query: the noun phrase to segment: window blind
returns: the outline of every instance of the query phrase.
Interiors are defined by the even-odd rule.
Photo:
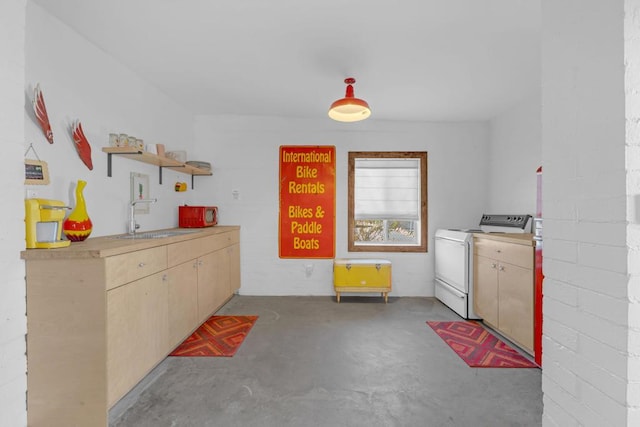
[[[420,220],[420,159],[384,159],[355,159],[355,192],[354,196],[355,220],[378,219]]]

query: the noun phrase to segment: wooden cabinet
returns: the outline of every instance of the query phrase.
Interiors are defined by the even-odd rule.
[[[166,272],[161,272],[107,291],[107,360],[108,384],[108,406],[112,406],[132,388],[170,351],[168,307],[168,278]]]
[[[197,318],[200,323],[204,321],[226,302],[240,286],[239,231],[226,233],[195,239],[189,242],[182,242],[174,244],[168,246],[168,253],[169,265],[173,266],[179,263],[192,263],[196,275],[195,286],[197,293]]]
[[[197,297],[198,301],[197,314],[198,320],[201,322],[205,321],[215,310],[218,306],[224,303],[224,299],[229,296],[225,289],[220,289],[217,278],[217,271],[220,267],[220,262],[218,261],[217,252],[213,252],[200,257],[196,260],[197,276]],[[222,297],[217,296],[222,294]]]
[[[166,270],[167,266],[167,249],[165,245],[156,247],[104,258],[106,291],[138,279],[160,271]]]
[[[498,325],[501,332],[510,337],[517,343],[524,347],[528,352],[533,353],[533,338],[534,324],[533,319],[534,303],[533,280],[533,271],[529,268],[525,268],[514,265],[505,264],[502,271],[499,271],[499,293],[498,297],[499,315],[499,321]]]
[[[241,278],[240,274],[241,270],[240,259],[240,245],[236,242],[226,248],[228,256],[229,275],[229,279],[230,291],[232,294],[237,292],[240,288],[241,284]]]
[[[474,292],[474,312],[490,325],[498,325],[498,273],[497,266],[498,264],[496,260],[474,254],[474,269],[475,287]]]
[[[198,288],[197,267],[196,262],[192,260],[173,267],[168,270],[168,307],[169,329],[169,341],[172,343],[179,343],[193,331],[194,325],[198,324]]]
[[[533,353],[533,330],[534,292],[533,271],[534,253],[533,242],[530,235],[493,235],[474,235],[474,310],[486,323],[529,352]]]
[[[236,243],[213,253],[209,261],[213,264],[215,273],[212,278],[212,283],[214,290],[213,295],[213,306],[218,307],[225,303],[229,296],[234,294],[239,288],[240,278],[239,244]]]
[[[26,262],[27,300],[28,422],[29,426],[107,426],[109,409],[194,330],[200,325],[202,319],[212,314],[230,298],[239,285],[239,228],[219,226],[188,234],[160,239],[115,239],[111,237],[92,238],[56,250],[28,250],[21,253]]]

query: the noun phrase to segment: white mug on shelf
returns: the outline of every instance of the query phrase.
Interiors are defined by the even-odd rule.
[[[118,139],[118,146],[121,147],[128,147],[129,145],[129,138],[127,134],[119,134]]]

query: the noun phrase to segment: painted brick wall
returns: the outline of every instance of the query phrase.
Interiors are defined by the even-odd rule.
[[[629,304],[628,371],[627,402],[629,406],[628,413],[628,425],[635,426],[640,425],[640,0],[626,0],[625,5],[624,34],[625,60],[626,151],[627,185],[627,245],[629,249],[628,259],[629,279]]]
[[[24,84],[25,66],[24,49],[26,0],[3,0],[0,4],[0,95],[0,145],[2,149],[3,164],[0,173],[2,180],[2,201],[4,206],[15,206],[15,209],[0,209],[0,284],[0,427],[26,426],[26,377],[25,338],[26,328],[24,266],[18,255],[24,247],[24,237],[23,210],[18,208],[23,206],[24,154]]]
[[[336,146],[336,258],[347,257],[347,151],[376,150],[389,150],[389,141],[393,141],[393,148],[406,151],[428,151],[429,205],[438,207],[430,209],[428,221],[429,253],[384,253],[394,266],[393,296],[434,296],[433,267],[434,259],[433,238],[436,228],[471,227],[480,220],[487,198],[487,171],[489,160],[488,124],[483,122],[453,123],[432,123],[377,121],[363,122],[359,132],[341,132],[335,122],[317,119],[222,115],[218,116],[198,116],[195,127],[197,158],[216,159],[216,179],[198,181],[198,187],[207,194],[215,194],[222,224],[241,224],[243,239],[251,235],[251,244],[242,244],[242,295],[331,295],[332,260],[294,260],[283,263],[278,257],[278,228],[271,226],[277,221],[278,203],[278,146],[304,143]],[[312,276],[305,276],[305,264],[314,265]],[[232,190],[240,191],[239,199],[233,199]],[[247,147],[251,148],[251,156],[246,155]],[[257,181],[255,176],[268,177]],[[260,141],[256,144],[256,135],[260,135]]]
[[[638,0],[584,0],[542,0],[542,116],[543,199],[545,272],[544,297],[543,381],[544,403],[543,426],[616,426],[633,425],[634,411],[638,398],[633,388],[639,374],[629,371],[629,364],[635,361],[629,341],[635,333],[630,328],[630,310],[637,306],[629,301],[629,273],[633,279],[634,249],[627,246],[634,224],[627,224],[630,202],[635,202],[634,193],[640,193],[640,185],[627,196],[627,182],[633,182],[634,171],[627,173],[625,135],[625,50],[624,46],[625,8]],[[638,15],[626,18],[638,27]]]

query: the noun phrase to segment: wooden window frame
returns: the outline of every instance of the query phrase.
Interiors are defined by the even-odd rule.
[[[428,170],[427,168],[428,152],[348,152],[348,252],[427,252],[428,246],[427,226],[428,222],[427,184]],[[355,200],[354,196],[355,180],[355,160],[359,158],[418,158],[420,162],[420,245],[356,245],[353,238],[354,234],[355,222],[354,216],[355,212]]]

